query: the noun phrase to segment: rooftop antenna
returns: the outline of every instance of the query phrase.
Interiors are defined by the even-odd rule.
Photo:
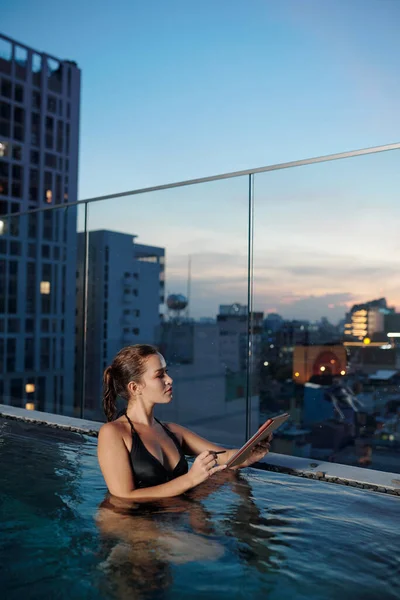
[[[191,284],[191,255],[189,255],[188,258],[188,272],[187,293],[187,302],[188,302],[186,311],[186,315],[187,319],[189,319],[190,313],[190,304]]]

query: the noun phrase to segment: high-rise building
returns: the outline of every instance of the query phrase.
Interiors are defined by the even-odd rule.
[[[365,339],[372,340],[377,336],[383,339],[385,338],[385,319],[387,316],[395,313],[394,308],[388,307],[385,297],[380,299],[371,301],[361,304],[355,305],[351,308],[350,312],[346,314],[346,319],[344,333],[344,342],[351,342],[356,341],[363,342]]]
[[[248,310],[246,306],[235,303],[231,305],[220,305],[217,317],[217,324],[219,332],[220,342],[220,358],[227,371],[234,373],[242,372],[245,373],[247,367],[249,351],[248,344],[248,327],[247,314]],[[261,354],[261,347],[264,316],[262,312],[253,312],[251,316],[252,318],[252,333],[251,340],[252,366],[257,367]]]
[[[83,355],[85,342],[83,313],[85,238],[85,233],[78,233],[77,303],[76,332],[76,399],[78,404],[81,397],[81,384],[84,379],[85,391],[84,395],[85,417],[99,419],[103,416],[101,406],[102,373],[121,348],[128,345],[140,343],[156,344],[161,318],[161,309],[164,302],[164,267],[165,252],[163,248],[135,243],[135,236],[118,232],[99,230],[88,233],[88,284],[86,328],[86,369],[83,373],[84,364]]]
[[[76,208],[67,205],[77,200],[80,92],[80,71],[74,62],[59,59],[35,50],[0,34],[0,394],[2,402],[72,415],[73,398],[75,315],[76,226]],[[32,209],[49,208],[59,205],[59,209],[33,213],[23,216],[15,215]]]

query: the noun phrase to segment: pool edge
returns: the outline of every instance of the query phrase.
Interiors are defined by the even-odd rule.
[[[321,461],[308,458],[303,458],[273,453],[269,453],[264,459],[252,466],[264,470],[279,472],[300,477],[319,480],[325,482],[360,488],[372,491],[400,496],[400,475],[393,473]],[[0,404],[0,416],[4,418],[18,420],[67,430],[96,437],[103,423],[38,411],[33,411],[7,405]]]

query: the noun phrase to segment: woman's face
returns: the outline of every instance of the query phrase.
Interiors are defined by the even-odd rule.
[[[142,382],[139,388],[139,390],[145,401],[155,404],[165,404],[170,402],[172,398],[172,379],[168,374],[165,359],[161,354],[150,355],[146,362],[146,369],[142,377]]]

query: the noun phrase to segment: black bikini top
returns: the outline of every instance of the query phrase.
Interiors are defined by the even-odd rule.
[[[187,473],[188,471],[188,464],[178,440],[174,434],[162,423],[156,419],[156,420],[163,428],[169,436],[174,442],[179,452],[180,457],[179,461],[172,471],[166,467],[148,451],[127,414],[124,413],[131,427],[132,435],[132,447],[130,453],[130,460],[135,482],[136,488],[144,488],[159,485],[167,482]]]

